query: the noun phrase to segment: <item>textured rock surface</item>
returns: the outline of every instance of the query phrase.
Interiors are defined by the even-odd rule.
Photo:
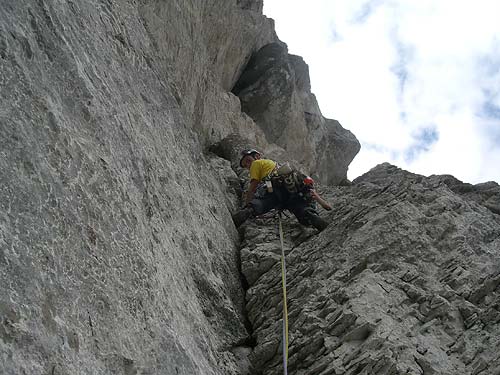
[[[325,118],[322,115],[315,97],[311,92],[308,68],[301,57],[288,54],[286,46],[277,42],[266,45],[253,55],[248,65],[233,90],[241,99],[243,111],[253,118],[265,133],[269,142],[275,143],[285,149],[306,168],[313,177],[326,184],[341,184],[347,180],[347,172],[348,166],[360,149],[360,144],[351,132],[343,128],[337,121]]]
[[[235,132],[244,135],[250,144],[286,152],[268,141],[264,132],[241,109],[239,99],[230,92],[254,52],[277,39],[271,21],[262,15],[262,1],[150,1],[54,2],[42,1],[2,1],[0,17],[0,194],[0,367],[1,373],[135,373],[216,374],[247,373],[248,336],[239,270],[238,238],[228,214],[237,208],[240,181],[225,160],[202,154],[208,146]]]
[[[432,179],[445,183],[449,188],[455,192],[475,201],[480,204],[486,207],[493,212],[500,215],[500,187],[498,183],[492,181],[484,183],[480,183],[475,185],[463,182],[449,175],[438,175],[436,176],[431,176]]]
[[[406,172],[388,164],[383,164],[357,179],[351,187],[325,188],[323,193],[334,204],[334,210],[324,216],[332,223],[326,230],[317,235],[303,229],[292,219],[287,219],[285,225],[288,279],[288,301],[290,325],[290,373],[298,374],[498,374],[500,369],[500,217],[479,204],[474,199],[455,192],[440,178],[427,178]],[[282,307],[277,222],[272,218],[263,218],[247,224],[243,227],[245,240],[241,252],[243,272],[248,282],[247,307],[257,345],[252,356],[253,364],[265,374],[282,373],[280,348]]]
[[[0,374],[271,374],[280,372],[278,355],[281,316],[276,223],[272,217],[258,219],[236,232],[229,214],[238,207],[242,182],[234,170],[240,147],[253,145],[277,160],[288,160],[303,146],[301,165],[328,182],[339,183],[358,147],[355,138],[335,122],[323,118],[310,91],[306,65],[299,57],[288,55],[274,33],[272,21],[262,16],[262,0],[211,0],[63,2],[1,1],[0,11]],[[294,218],[286,221],[290,290],[291,368],[298,374],[361,373],[448,373],[497,374],[499,365],[499,253],[498,184],[490,183],[471,186],[446,175],[423,178],[384,164],[357,180],[353,187],[324,189],[337,208],[326,217],[333,223],[320,235],[295,223]],[[240,99],[228,91],[236,89],[249,116],[241,112]],[[214,150],[230,162],[205,151],[219,141]],[[273,123],[278,109],[285,121]],[[248,61],[258,50],[265,58]],[[243,286],[249,286],[246,303]],[[240,234],[245,240],[239,253]]]
[[[268,43],[276,40],[273,22],[262,15],[259,11],[258,2],[252,0],[241,2],[236,6],[234,0],[210,1],[184,0],[180,1],[153,1],[139,7],[140,18],[149,37],[148,42],[152,51],[151,59],[160,78],[164,77],[182,110],[187,122],[202,136],[201,140],[206,145],[216,142],[230,133],[244,129],[248,138],[254,137],[256,143],[260,143],[261,133],[250,118],[241,113],[239,100],[229,92],[233,86],[253,52]]]
[[[228,212],[238,203],[230,185],[239,182],[226,161],[203,156],[203,146],[243,126],[257,139],[259,130],[249,117],[240,113],[239,99],[227,92],[253,51],[275,39],[272,22],[253,10],[244,10],[233,1],[150,1],[52,2],[42,1],[0,1],[0,374],[244,374],[247,334],[243,311],[244,303],[238,267],[237,236]]]

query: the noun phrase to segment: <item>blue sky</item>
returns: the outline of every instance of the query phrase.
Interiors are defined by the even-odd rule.
[[[362,149],[351,165],[347,176],[353,179],[379,163],[387,161],[413,172],[426,175],[437,174],[451,174],[464,181],[474,183],[492,180],[500,182],[500,20],[500,0],[457,1],[453,0],[308,0],[264,0],[264,13],[275,20],[278,36],[288,45],[290,53],[301,55],[309,65],[312,87],[324,115],[337,120],[356,135],[362,144]]]

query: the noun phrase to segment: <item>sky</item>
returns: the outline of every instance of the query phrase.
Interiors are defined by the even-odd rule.
[[[500,180],[500,0],[308,0],[264,0],[264,13],[275,20],[278,37],[287,44],[290,53],[302,56],[309,66],[312,90],[316,96],[324,116],[337,120],[357,137],[361,144],[361,150],[350,165],[348,175],[351,180],[382,162],[389,162],[409,171],[428,176],[434,174],[450,174],[465,182],[476,183]]]

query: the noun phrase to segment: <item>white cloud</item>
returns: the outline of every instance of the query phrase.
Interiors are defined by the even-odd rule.
[[[500,181],[500,131],[500,27],[496,16],[500,13],[500,2],[493,0],[477,0],[473,2],[459,2],[451,0],[350,0],[312,0],[308,2],[293,0],[264,0],[264,13],[275,19],[278,36],[288,44],[290,52],[303,56],[310,68],[312,89],[325,116],[339,120],[343,126],[351,130],[362,143],[362,150],[350,166],[349,177],[353,178],[381,162],[388,161],[411,171],[425,175],[446,173],[468,182],[492,180]]]

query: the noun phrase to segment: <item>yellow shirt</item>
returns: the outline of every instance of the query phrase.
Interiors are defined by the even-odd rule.
[[[250,179],[260,181],[267,176],[273,171],[277,164],[273,161],[268,159],[259,159],[253,161],[250,167]]]

